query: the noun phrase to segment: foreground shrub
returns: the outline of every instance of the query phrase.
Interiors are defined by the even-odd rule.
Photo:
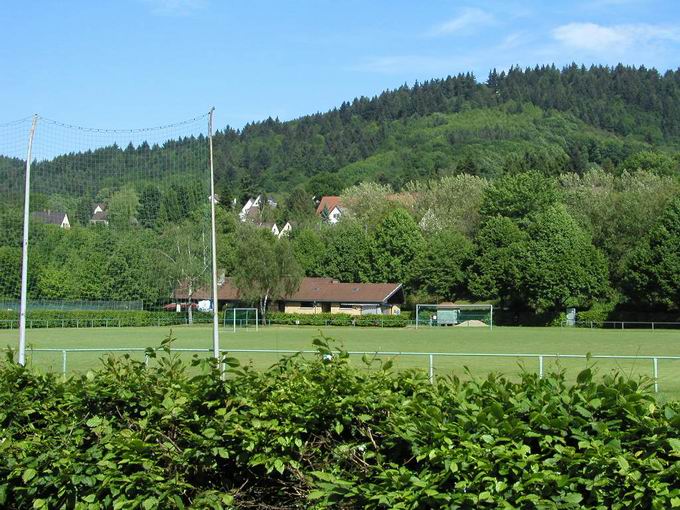
[[[567,385],[561,372],[542,378],[526,373],[518,383],[497,375],[470,382],[442,377],[430,385],[426,374],[416,371],[392,372],[390,361],[364,359],[371,370],[351,367],[346,352],[334,349],[325,338],[315,340],[319,355],[308,361],[299,356],[286,357],[263,373],[239,365],[235,359],[225,358],[225,378],[212,360],[195,360],[190,368],[167,350],[148,366],[128,358],[106,358],[100,370],[62,382],[54,374],[40,374],[7,362],[0,368],[0,508],[392,508],[403,509],[456,508],[670,508],[680,504],[680,410],[677,403],[658,404],[646,390],[649,383],[609,374],[596,380],[590,368],[580,373],[576,385]]]

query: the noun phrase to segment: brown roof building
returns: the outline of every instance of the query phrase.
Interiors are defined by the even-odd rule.
[[[319,313],[323,312],[338,313],[346,313],[355,315],[368,314],[392,314],[399,313],[398,305],[404,302],[404,294],[401,284],[391,283],[346,283],[328,278],[319,278],[305,277],[302,281],[298,290],[291,295],[275,304],[279,311],[294,313]],[[218,287],[218,300],[221,308],[226,304],[232,305],[241,302],[240,292],[233,284],[231,278],[226,278]],[[212,298],[210,289],[200,289],[193,294],[192,299],[197,301]],[[185,290],[180,290],[175,293],[178,299],[187,299],[187,294]]]

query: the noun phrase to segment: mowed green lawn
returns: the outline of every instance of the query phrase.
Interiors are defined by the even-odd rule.
[[[575,354],[647,356],[680,356],[680,330],[600,330],[596,329],[497,327],[491,331],[487,328],[356,328],[330,327],[326,328],[273,326],[259,329],[240,329],[235,333],[228,328],[221,330],[221,345],[223,349],[285,349],[300,350],[313,349],[312,340],[320,331],[342,343],[347,351],[373,351],[460,353]],[[146,327],[142,328],[49,329],[28,330],[28,345],[34,348],[140,348],[157,346],[170,330],[166,327]],[[434,356],[434,367],[436,376],[455,374],[461,377],[482,376],[493,370],[514,377],[522,370],[538,371],[538,359],[532,358],[450,357]],[[617,370],[633,376],[654,374],[652,361],[644,359],[622,360],[576,360],[562,358],[558,360],[545,359],[544,368],[547,372],[559,365],[572,379],[584,367],[594,364],[601,373]],[[172,331],[177,340],[173,345],[178,348],[211,348],[213,335],[209,326],[175,326]],[[680,361],[658,360],[659,384],[662,398],[680,398]],[[90,353],[67,352],[67,372],[82,371],[97,367],[104,352]],[[33,352],[29,362],[36,368],[62,371],[62,356],[60,352]],[[428,355],[390,355],[382,357],[392,359],[396,368],[428,368]],[[270,353],[236,353],[242,363],[264,368],[274,363],[281,356]],[[18,335],[17,330],[1,330],[0,345],[16,348]],[[353,362],[361,365],[360,356],[354,356]],[[134,358],[143,359],[143,353],[134,353]],[[193,354],[182,354],[188,358]]]

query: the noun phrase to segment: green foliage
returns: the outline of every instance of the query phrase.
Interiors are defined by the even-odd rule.
[[[650,381],[635,381],[616,374],[597,377],[591,367],[581,372],[575,385],[567,385],[563,373],[548,374],[542,379],[526,372],[518,383],[493,374],[484,379],[463,382],[455,377],[439,377],[433,386],[424,372],[392,372],[392,361],[365,357],[366,369],[351,367],[348,353],[327,337],[315,338],[316,357],[286,357],[264,372],[256,372],[228,356],[221,360],[227,371],[224,379],[216,362],[196,358],[190,371],[171,351],[172,337],[165,340],[158,351],[148,349],[149,365],[127,358],[105,357],[101,369],[63,381],[56,374],[34,372],[7,361],[0,366],[0,502],[4,508],[208,508],[289,507],[393,509],[420,508],[621,508],[661,510],[677,506],[680,410],[677,403],[657,403],[647,391]]]
[[[291,237],[291,242],[293,251],[298,262],[307,276],[313,276],[321,274],[323,270],[322,260],[326,254],[326,250],[325,245],[318,233],[314,230],[310,229],[304,229],[302,230],[294,230]]]
[[[30,328],[81,327],[109,327],[118,326],[125,327],[166,326],[176,324],[187,324],[187,313],[140,311],[72,311],[30,310],[26,313]],[[2,310],[0,314],[0,328],[4,329],[17,328],[19,316],[17,311],[8,311]],[[207,313],[195,312],[193,319],[199,322],[212,322],[212,314]]]
[[[542,211],[558,202],[558,192],[554,181],[538,172],[534,171],[513,175],[509,175],[499,179],[486,189],[483,203],[481,207],[481,214],[486,217],[492,217],[498,215],[518,220],[525,218],[530,214]]]
[[[341,202],[348,210],[344,215],[356,220],[360,224],[371,230],[375,228],[378,223],[389,211],[393,207],[388,198],[393,194],[393,190],[389,185],[385,185],[369,182],[364,182],[346,189],[341,196]]]
[[[491,299],[498,297],[505,301],[519,302],[524,263],[527,256],[527,235],[509,218],[498,216],[488,220],[481,228],[476,238],[477,252],[468,274],[468,287],[473,296],[483,299]]]
[[[108,202],[109,221],[111,225],[116,228],[123,229],[129,228],[133,224],[137,222],[137,212],[140,205],[139,196],[133,188],[125,188],[114,193],[110,198]]]
[[[626,270],[623,264],[626,258],[650,232],[655,225],[670,200],[680,192],[679,182],[675,178],[659,176],[646,171],[639,171],[632,173],[624,172],[619,176],[609,174],[601,169],[594,169],[581,176],[570,174],[559,176],[564,202],[569,212],[579,223],[582,227],[591,233],[594,245],[601,249],[608,259],[613,281],[619,286]]]
[[[625,289],[627,296],[634,302],[655,306],[660,306],[668,310],[676,310],[680,301],[680,196],[670,203],[657,225],[630,256],[626,264]]]
[[[325,251],[321,259],[318,276],[329,276],[347,282],[371,282],[375,277],[375,264],[373,258],[375,250],[375,242],[373,237],[364,226],[355,221],[344,219],[337,224],[322,231],[322,240],[325,245]]]
[[[589,327],[594,324],[595,328],[603,322],[608,320],[615,306],[614,303],[595,303],[590,309],[577,311],[577,325],[584,327]]]
[[[524,298],[528,307],[539,312],[562,309],[568,306],[588,307],[594,299],[605,296],[608,288],[608,271],[606,261],[601,253],[591,243],[589,238],[569,215],[563,206],[549,208],[536,215],[528,229],[529,238],[525,267],[518,291]]]
[[[423,237],[418,226],[410,214],[402,208],[395,208],[387,213],[376,227],[374,235],[375,240],[374,251],[375,268],[376,272],[375,277],[378,281],[407,282],[415,259],[424,247]]]
[[[473,244],[458,232],[452,231],[440,231],[430,237],[425,245],[418,253],[413,263],[412,276],[413,274],[412,286],[421,290],[441,301],[455,301],[457,297],[465,292],[466,270],[473,253]]]
[[[299,287],[304,273],[296,259],[290,242],[285,238],[277,239],[267,231],[251,228],[243,230],[238,247],[238,264],[234,271],[234,280],[243,300],[248,301],[258,302],[262,321],[265,323],[268,304],[294,293]]]
[[[288,325],[313,326],[362,326],[385,327],[404,327],[408,325],[409,321],[409,316],[407,312],[400,315],[364,315],[354,316],[349,314],[339,313],[316,313],[312,314],[296,313],[270,312],[268,315],[268,320],[271,324]]]
[[[667,154],[651,151],[642,151],[629,156],[623,163],[623,167],[631,171],[640,170],[648,171],[658,175],[677,175],[680,168],[678,160],[673,158]]]
[[[471,236],[475,233],[481,220],[480,212],[485,190],[489,185],[486,179],[466,174],[460,174],[452,176],[446,176],[440,179],[431,179],[425,182],[411,182],[406,187],[407,193],[414,197],[414,202],[416,218],[420,218],[420,226],[424,232],[435,232],[443,230],[455,230],[465,235]]]
[[[488,221],[480,231],[477,237],[478,253],[473,262],[469,278],[469,287],[474,296],[487,299],[500,296],[519,308],[528,308],[538,313],[562,310],[566,306],[588,307],[594,300],[605,296],[608,290],[608,272],[605,258],[592,244],[588,236],[561,205],[550,207],[525,219],[523,229],[509,218],[500,216]]]

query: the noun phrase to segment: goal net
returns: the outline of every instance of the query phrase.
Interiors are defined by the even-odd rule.
[[[444,327],[448,326],[455,327],[486,327],[493,328],[493,305],[489,304],[463,304],[442,303],[438,304],[417,304],[415,321],[416,327]]]
[[[36,312],[42,302],[67,302],[72,304],[63,313],[84,310],[112,313],[110,303],[142,303],[141,308],[159,312],[178,309],[183,314],[200,318],[203,312],[196,308],[193,294],[200,288],[209,288],[212,279],[211,220],[210,208],[211,190],[208,126],[209,113],[189,120],[160,127],[128,130],[79,127],[37,116],[0,125],[0,301],[18,303],[20,299],[26,174],[30,171],[28,228],[27,317]],[[13,318],[19,311],[13,307],[0,312]],[[210,329],[204,328],[200,335],[211,338]]]
[[[223,327],[228,328],[232,328],[234,332],[239,328],[253,328],[257,331],[259,327],[259,314],[257,308],[226,308],[223,313]]]

